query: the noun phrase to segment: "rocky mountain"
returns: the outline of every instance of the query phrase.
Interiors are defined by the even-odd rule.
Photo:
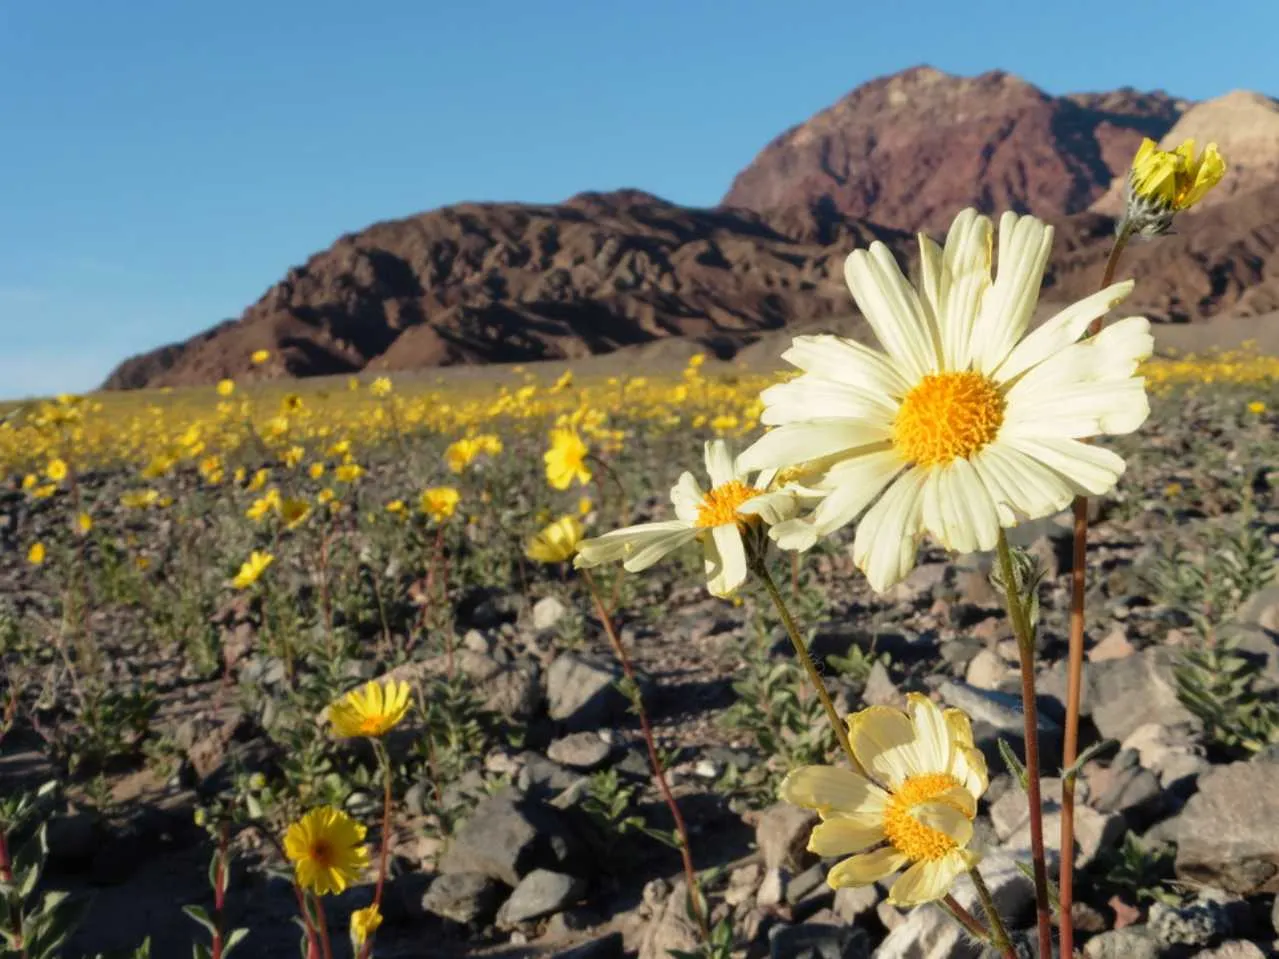
[[[1034,212],[1059,226],[1047,297],[1058,299],[1090,292],[1106,256],[1120,184],[1141,137],[1215,139],[1227,155],[1231,172],[1210,203],[1179,221],[1182,235],[1132,247],[1124,268],[1141,281],[1133,304],[1156,320],[1181,322],[1225,315],[1256,315],[1279,308],[1279,230],[1266,212],[1279,207],[1279,105],[1268,97],[1242,92],[1197,105],[1133,89],[1054,97],[1004,72],[963,79],[923,66],[871,82],[769,144],[737,178],[719,209],[687,209],[638,190],[580,194],[559,205],[462,204],[379,224],[346,236],[294,269],[240,316],[193,338],[125,361],[109,377],[106,388],[199,384],[227,377],[299,376],[578,357],[681,336],[728,356],[764,331],[852,313],[840,268],[849,249],[881,238],[908,261],[915,255],[914,228],[941,234],[955,212],[967,205]],[[259,348],[272,351],[270,363],[255,368],[248,359]]]
[[[1171,128],[1188,104],[1160,93],[1141,93],[1128,89],[1107,93],[1055,97],[1010,74],[996,70],[976,77],[956,77],[924,65],[859,86],[838,102],[775,138],[735,179],[722,204],[761,211],[806,208],[821,202],[846,216],[864,217],[905,230],[945,227],[956,210],[973,204],[984,211],[1014,209],[1053,219],[1087,209],[1127,167],[1143,135],[1159,139]]]

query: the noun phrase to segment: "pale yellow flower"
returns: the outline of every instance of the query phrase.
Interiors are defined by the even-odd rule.
[[[976,864],[980,856],[968,849],[978,802],[988,783],[985,759],[975,747],[969,718],[959,710],[941,710],[924,695],[909,693],[907,711],[875,705],[848,717],[849,739],[860,768],[813,765],[793,770],[779,789],[782,800],[817,811],[823,821],[814,828],[807,847],[823,859],[850,856],[833,867],[826,880],[832,888],[866,886],[904,870],[889,889],[889,901],[898,906],[914,906],[944,898],[956,878]]]
[[[567,515],[561,517],[534,536],[527,540],[525,546],[525,555],[536,562],[549,563],[557,563],[566,561],[573,557],[584,534],[584,528],[576,516]]]

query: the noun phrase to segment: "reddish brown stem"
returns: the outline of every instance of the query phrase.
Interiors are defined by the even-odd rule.
[[[384,799],[381,841],[378,872],[375,889],[373,905],[380,907],[382,900],[389,859],[389,852],[391,839],[392,805],[392,773],[389,756],[379,745],[378,752],[384,775]]]
[[[0,830],[0,879],[9,884],[14,880],[8,844],[8,836]],[[12,917],[12,923],[11,932],[14,938],[14,943],[19,952],[22,959],[27,959],[28,955],[22,935],[22,924],[21,905]]]
[[[328,928],[326,913],[322,897],[316,896],[313,899],[316,915],[318,936],[321,946],[323,959],[333,959],[331,939]]]
[[[684,819],[667,781],[664,768],[658,754],[651,726],[639,692],[638,681],[629,657],[614,628],[595,581],[588,570],[582,569],[582,575],[594,602],[598,616],[626,677],[635,692],[635,705],[654,778],[673,819],[680,841],[680,851],[692,910],[705,942],[709,942],[710,930],[700,899],[687,828]]]
[[[227,882],[227,853],[229,838],[228,828],[225,823],[220,826],[214,873],[214,905],[211,949],[212,959],[222,959],[223,945],[222,923],[225,904],[225,890]]]
[[[973,935],[984,942],[989,940],[990,934],[973,915],[950,894],[946,894],[942,900],[945,906],[958,921]]]

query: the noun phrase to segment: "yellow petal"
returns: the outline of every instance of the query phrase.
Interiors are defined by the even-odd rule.
[[[911,692],[908,696],[908,710],[914,730],[915,742],[915,753],[918,764],[914,770],[915,774],[949,772],[952,752],[949,726],[940,708],[926,695]]]
[[[869,773],[890,788],[897,788],[914,772],[915,758],[915,730],[910,718],[900,710],[883,706],[871,706],[849,717],[850,741],[857,759]]]
[[[839,857],[858,853],[884,840],[885,836],[878,817],[864,814],[835,814],[813,828],[808,845],[808,850],[823,858]]]
[[[841,862],[832,868],[827,878],[828,885],[835,889],[868,885],[890,875],[903,867],[907,862],[907,858],[890,845],[875,851],[854,856]]]
[[[843,813],[872,813],[883,809],[887,797],[878,787],[854,771],[840,767],[811,765],[796,769],[786,776],[778,792],[782,799],[793,804],[817,810],[824,815],[831,810]]]
[[[890,889],[889,902],[899,906],[914,906],[940,899],[948,893],[956,878],[975,861],[973,856],[965,850],[954,850],[939,860],[917,863],[900,876]]]

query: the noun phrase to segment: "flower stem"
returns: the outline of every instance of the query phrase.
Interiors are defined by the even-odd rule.
[[[322,949],[323,959],[333,959],[332,947],[323,900],[319,895],[313,897],[318,935]]]
[[[658,754],[651,726],[639,690],[638,682],[629,657],[615,630],[596,583],[589,570],[583,568],[580,572],[589,590],[599,618],[627,680],[635,691],[634,704],[654,777],[675,824],[691,908],[704,941],[710,943],[710,928],[703,908],[692,858],[688,831],[680,809],[670,789],[662,762]]]
[[[1003,954],[1004,959],[1016,959],[1016,954],[1004,923],[998,911],[992,895],[977,866],[973,865],[969,870],[969,875],[979,900],[991,926],[991,938],[994,948]]]
[[[990,943],[991,935],[971,913],[948,893],[940,901],[942,905],[953,918],[963,926],[969,933],[986,943]]]
[[[1074,534],[1073,538],[1066,710],[1062,766],[1067,772],[1063,775],[1059,886],[1060,906],[1059,919],[1061,956],[1073,957],[1073,926],[1072,921],[1074,850],[1074,821],[1076,777],[1071,771],[1077,759],[1084,651],[1088,500],[1087,496],[1077,496],[1073,503]],[[1103,289],[1112,283],[1119,259],[1132,233],[1125,227],[1118,234],[1106,262],[1099,288]],[[1103,318],[1099,317],[1088,327],[1087,336],[1094,336],[1101,330]]]
[[[1035,691],[1034,654],[1034,635],[1025,607],[1019,593],[1010,550],[1005,531],[1001,528],[998,535],[997,550],[1005,590],[1007,606],[1019,647],[1021,667],[1026,769],[1034,881],[1035,889],[1039,952],[1041,959],[1052,959],[1052,928],[1043,831],[1043,813],[1041,792],[1037,705]]]
[[[384,797],[381,841],[378,871],[374,895],[373,904],[380,908],[382,901],[388,865],[391,836],[392,814],[392,769],[389,755],[385,747],[381,742],[374,740],[374,745],[383,774],[384,784]]]
[[[765,562],[762,558],[752,563],[753,569],[762,581],[781,619],[792,644],[825,711],[839,744],[856,770],[861,768],[855,757],[848,737],[846,725],[839,717],[832,700],[799,632],[796,624],[774,580],[768,570]]]

